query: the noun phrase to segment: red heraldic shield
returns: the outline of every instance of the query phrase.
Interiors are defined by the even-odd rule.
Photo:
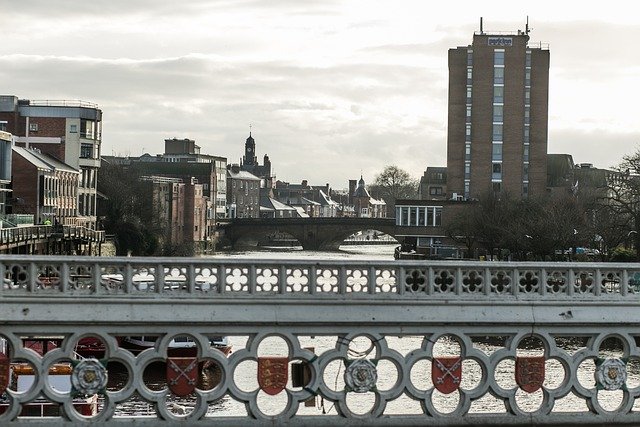
[[[526,392],[532,393],[541,388],[545,379],[545,356],[539,356],[537,357],[516,357],[515,368],[515,380],[519,387]]]
[[[4,393],[9,384],[10,368],[10,361],[4,353],[0,352],[0,395]]]
[[[457,390],[460,385],[462,373],[462,357],[441,357],[432,359],[432,380],[435,388],[443,394],[449,394]]]
[[[289,361],[288,357],[258,357],[258,383],[261,389],[266,393],[270,395],[276,395],[282,391],[283,391],[286,386],[288,378],[288,367]]]
[[[175,357],[173,358],[168,358],[166,372],[168,387],[176,396],[185,396],[191,394],[195,389],[197,381],[198,366],[198,362],[197,358],[181,357]]]

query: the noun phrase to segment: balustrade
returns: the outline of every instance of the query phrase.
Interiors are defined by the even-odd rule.
[[[0,294],[3,352],[16,370],[30,368],[34,382],[23,390],[11,381],[0,404],[0,425],[41,423],[42,419],[20,416],[24,406],[40,397],[60,405],[61,417],[75,421],[132,422],[150,426],[185,419],[193,424],[250,425],[448,425],[487,424],[515,425],[640,424],[640,329],[637,325],[640,264],[277,260],[46,257],[8,256],[0,261],[0,274],[4,279]],[[53,367],[69,365],[72,379],[66,392],[55,385]],[[85,394],[95,399],[95,414],[83,415],[78,401]],[[153,337],[148,349],[139,352],[126,342]],[[89,352],[95,358],[78,359],[76,353]],[[226,355],[226,339],[233,349]]]

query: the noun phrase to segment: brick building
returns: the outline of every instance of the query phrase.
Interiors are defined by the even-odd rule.
[[[76,192],[77,202],[77,216],[75,223],[96,229],[97,176],[100,165],[100,154],[102,127],[102,111],[94,104],[81,101],[44,101],[22,100],[14,96],[0,96],[0,126],[14,135],[16,145],[28,148],[35,148],[80,172],[80,178]]]
[[[541,194],[545,191],[546,179],[549,61],[549,50],[542,45],[534,46],[529,44],[529,30],[506,34],[502,33],[483,32],[481,20],[481,31],[474,33],[472,45],[450,49],[448,57],[449,69],[448,125],[447,148],[447,187],[448,197],[462,195],[464,199],[477,197],[482,193],[489,190],[525,197],[531,194]]]
[[[204,246],[211,238],[211,231],[207,226],[207,204],[208,198],[204,196],[203,185],[193,178],[185,182],[181,179],[158,176],[141,177],[141,180],[152,182],[152,205],[154,221],[165,231],[165,241],[174,245],[186,243]]]
[[[277,181],[273,190],[274,198],[284,204],[297,208],[299,212],[303,212],[310,217],[338,217],[339,204],[334,201],[331,196],[332,191],[328,183],[320,186],[310,185],[307,180],[302,180],[300,184],[294,184],[282,181]]]
[[[366,187],[363,177],[361,177],[359,181],[352,180],[349,181],[349,203],[353,208],[354,216],[364,218],[385,218],[387,215],[387,207],[386,202],[382,199],[377,199],[372,197]]]
[[[427,168],[420,180],[419,187],[419,198],[423,200],[441,200],[446,199],[447,189],[447,167],[427,167]]]
[[[34,220],[39,223],[44,223],[45,221],[65,223],[77,216],[77,195],[80,172],[49,155],[37,150],[14,146],[12,150],[12,197],[14,202],[11,207],[14,214],[29,214],[34,215]]]
[[[248,172],[241,170],[239,165],[229,165],[227,172],[227,192],[229,211],[228,216],[231,218],[260,218],[260,178]]]
[[[0,215],[6,214],[7,200],[10,194],[11,171],[12,169],[11,165],[12,157],[12,141],[13,137],[11,134],[0,129]],[[2,226],[0,223],[0,229]]]

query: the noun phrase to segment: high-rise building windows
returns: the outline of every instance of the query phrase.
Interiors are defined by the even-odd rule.
[[[523,166],[523,182],[528,182],[529,180],[529,164],[527,163],[526,162]]]
[[[526,50],[525,62],[525,66],[527,67],[531,67],[531,52],[529,49],[527,52]]]
[[[471,167],[470,163],[465,163],[464,173],[465,179],[470,179],[471,171]]]
[[[530,90],[531,89],[527,88],[525,90],[525,104],[530,104]]]
[[[494,67],[494,84],[504,84],[504,67]]]
[[[493,126],[493,133],[492,140],[495,141],[499,141],[499,142],[503,141],[503,125],[498,123],[494,123]]]
[[[494,86],[494,97],[493,102],[496,103],[500,104],[504,103],[504,86]]]
[[[494,65],[504,65],[505,63],[505,51],[502,49],[496,49],[494,52]]]
[[[524,129],[524,142],[525,144],[529,144],[530,142],[530,131],[529,126],[525,126]]]
[[[468,67],[467,70],[467,84],[470,85],[472,84],[472,67]]]
[[[469,123],[467,123],[465,129],[465,141],[470,142],[471,142],[471,124]]]
[[[501,105],[494,105],[493,108],[493,122],[503,122],[504,118],[503,117],[503,106]]]
[[[467,50],[467,66],[472,66],[473,64],[473,50]]]
[[[531,86],[531,69],[529,68],[528,67],[525,71],[525,86]]]
[[[502,164],[500,163],[493,163],[492,166],[492,180],[501,180],[502,178]]]
[[[470,104],[472,101],[472,88],[471,86],[467,86],[466,95],[467,100],[467,104]]]
[[[471,117],[472,108],[471,105],[467,105],[466,108],[466,117],[468,120],[469,121]]]
[[[526,105],[528,106],[525,106],[524,117],[524,122],[525,124],[529,124],[530,122],[530,106]]]
[[[494,143],[493,145],[492,143],[492,160],[495,161],[502,161],[502,144],[498,144]]]
[[[526,162],[530,161],[529,160],[529,145],[525,145],[524,147],[523,156],[523,160]]]
[[[471,146],[470,144],[466,144],[465,147],[465,161],[470,161],[471,159]]]

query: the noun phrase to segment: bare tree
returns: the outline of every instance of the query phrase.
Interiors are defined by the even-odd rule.
[[[633,235],[633,240],[635,244],[637,260],[640,260],[640,251],[636,250],[640,247],[640,150],[635,153],[623,157],[623,161],[614,169],[616,172],[610,176],[607,182],[607,192],[606,199],[610,208],[627,227],[629,236]]]
[[[374,197],[383,198],[387,205],[388,212],[392,214],[395,209],[395,203],[397,199],[413,199],[418,197],[418,180],[414,179],[409,173],[395,165],[390,165],[385,167],[381,173],[377,175],[373,184],[369,186],[369,190]]]

